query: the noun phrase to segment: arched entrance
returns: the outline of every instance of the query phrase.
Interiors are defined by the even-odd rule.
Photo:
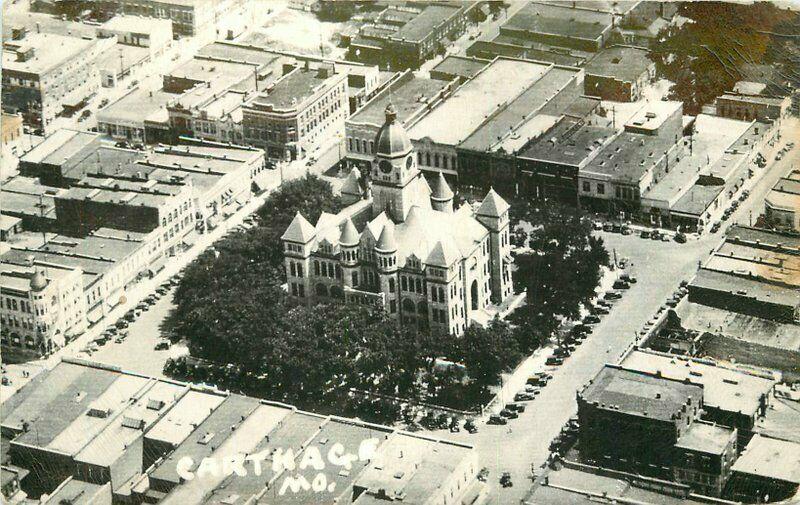
[[[477,280],[473,280],[471,287],[471,310],[478,310],[478,285]]]

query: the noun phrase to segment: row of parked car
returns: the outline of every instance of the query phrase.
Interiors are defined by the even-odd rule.
[[[716,233],[720,228],[722,224],[722,221],[727,221],[736,210],[737,210],[741,203],[745,201],[750,195],[749,190],[744,190],[737,199],[733,200],[728,207],[724,211],[720,221],[715,222],[710,229],[711,233]]]

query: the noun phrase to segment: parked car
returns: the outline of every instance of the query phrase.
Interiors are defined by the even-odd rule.
[[[595,315],[590,314],[586,316],[585,316],[582,321],[585,324],[596,324],[600,322],[600,318],[599,317]]]
[[[549,366],[555,366],[562,365],[564,362],[564,358],[558,356],[552,355],[546,359],[546,364]]]
[[[603,230],[603,223],[599,221],[594,221],[592,224],[593,229],[596,230]]]
[[[660,240],[661,238],[661,234],[658,230],[654,230],[651,232],[650,239],[653,240]]]
[[[683,232],[679,232],[675,235],[674,239],[676,242],[681,243],[681,244],[686,243],[687,239],[685,234]]]
[[[500,415],[505,418],[510,419],[515,419],[519,417],[517,412],[508,408],[505,408],[501,410]]]
[[[616,291],[608,291],[603,297],[607,300],[613,300],[620,299],[622,298],[622,294]]]
[[[621,274],[620,279],[630,284],[633,284],[637,282],[637,278],[629,273],[626,272]]]
[[[524,413],[526,409],[526,405],[523,403],[519,403],[513,402],[515,403],[511,403],[507,404],[507,408],[510,410],[515,411],[518,413]]]
[[[508,421],[507,420],[507,419],[499,415],[491,415],[488,421],[487,420],[487,424],[502,425],[506,425]]]
[[[511,479],[511,476],[509,472],[503,472],[499,482],[504,488],[507,487],[512,487],[513,483]]]
[[[101,100],[99,104],[99,108],[102,108],[109,104],[109,99],[107,98],[105,98]]]
[[[124,316],[123,316],[126,321],[132,322],[134,321],[137,315],[135,309],[130,309],[132,310],[127,311]]]
[[[632,233],[632,231],[630,227],[626,224],[621,227],[621,234],[624,235],[631,235]]]
[[[719,222],[715,222],[712,226],[710,230],[711,233],[715,233],[720,229],[721,225],[721,223]]]
[[[650,238],[651,232],[648,230],[642,230],[640,233],[640,237],[646,239]]]
[[[118,329],[127,328],[129,325],[128,321],[127,321],[124,319],[119,319],[115,324],[115,325]]]
[[[523,392],[517,392],[514,397],[514,401],[518,402],[523,401],[530,401],[535,399],[535,395],[531,393]]]
[[[630,288],[630,284],[626,281],[622,279],[619,279],[615,281],[613,285],[613,289],[628,289]]]
[[[170,344],[169,341],[164,340],[157,342],[154,348],[156,350],[166,350],[170,348]]]
[[[594,315],[606,315],[610,313],[610,312],[609,308],[601,305],[596,305],[591,308],[590,312]]]
[[[603,224],[603,230],[607,232],[611,232],[613,229],[613,225],[611,224],[613,223],[607,222]]]
[[[538,385],[530,384],[526,384],[524,387],[524,393],[529,394],[536,396],[535,395],[539,394],[540,390]]]
[[[473,419],[467,419],[464,424],[464,429],[471,434],[473,434],[477,433],[478,429],[476,425],[475,424]]]

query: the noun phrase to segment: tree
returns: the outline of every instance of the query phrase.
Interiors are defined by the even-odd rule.
[[[517,255],[513,277],[516,291],[527,290],[527,304],[513,313],[512,320],[519,326],[517,334],[520,344],[524,350],[533,349],[545,343],[558,327],[562,318],[577,318],[581,306],[592,298],[601,276],[601,267],[608,264],[609,257],[601,239],[592,236],[590,221],[582,218],[579,210],[555,202],[539,205],[526,201],[513,203],[511,211],[513,227],[524,229],[527,236],[526,244],[532,252]]]

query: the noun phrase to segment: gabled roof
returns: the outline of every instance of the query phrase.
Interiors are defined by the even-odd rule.
[[[305,244],[314,238],[316,234],[314,227],[305,219],[299,211],[298,212],[281,238],[284,241],[288,241],[297,242]]]
[[[357,245],[359,242],[359,234],[350,218],[349,217],[346,221],[339,239],[339,243],[342,245]]]
[[[499,217],[505,213],[510,207],[506,201],[495,192],[493,188],[491,188],[484,199],[477,212],[478,215],[493,217]]]
[[[376,248],[381,251],[388,252],[394,252],[397,250],[397,246],[394,235],[394,224],[388,221],[384,226],[383,230],[380,235]]]
[[[448,267],[462,257],[458,249],[449,236],[445,236],[442,240],[438,241],[428,256],[425,262],[425,264],[442,267]]]
[[[431,197],[433,199],[441,201],[451,200],[454,196],[454,194],[449,186],[446,181],[442,172],[439,172],[438,176],[433,186]]]

